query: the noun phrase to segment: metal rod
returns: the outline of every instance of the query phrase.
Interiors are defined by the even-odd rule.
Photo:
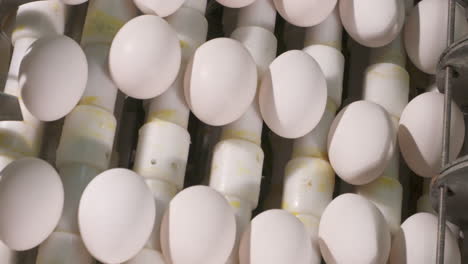
[[[451,78],[454,70],[450,67],[445,68],[445,81],[444,114],[443,140],[442,161],[442,167],[445,167],[449,161],[450,145],[451,113],[451,104],[452,100],[451,89]],[[439,205],[438,228],[438,244],[436,256],[437,258],[437,264],[444,264],[446,221],[446,206],[447,186],[443,183],[439,188]],[[447,48],[454,42],[454,29],[456,0],[449,0],[448,7],[447,39]]]

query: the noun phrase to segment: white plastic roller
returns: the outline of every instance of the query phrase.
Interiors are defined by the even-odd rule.
[[[257,145],[248,141],[234,139],[222,140],[217,144],[214,150],[212,164],[210,182],[210,186],[215,189],[226,195],[240,197],[248,201],[252,209],[256,208],[258,202],[262,172],[264,155],[262,149]]]
[[[183,187],[186,165],[190,143],[190,136],[187,130],[173,123],[161,120],[155,120],[144,125],[139,132],[139,139],[135,160],[134,169],[137,173],[146,178],[154,178],[166,181],[176,186],[179,191]]]
[[[299,157],[289,161],[286,167],[285,172],[283,195],[282,208],[290,212],[311,215],[319,219],[325,209],[332,200],[333,191],[335,180],[335,175],[333,170],[329,163],[319,158],[303,157]]]

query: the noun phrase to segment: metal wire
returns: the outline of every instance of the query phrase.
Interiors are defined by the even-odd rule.
[[[450,66],[445,69],[445,81],[444,114],[443,140],[442,161],[442,167],[445,167],[449,161],[450,146],[451,112],[451,104],[452,100],[451,89],[451,81],[453,70]],[[447,186],[444,184],[440,185],[439,200],[438,235],[437,260],[437,264],[444,264],[444,258],[446,223],[446,206]],[[449,0],[448,7],[447,39],[447,48],[454,42],[454,32],[455,14],[456,0]]]

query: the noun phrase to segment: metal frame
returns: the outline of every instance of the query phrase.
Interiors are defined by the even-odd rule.
[[[442,56],[441,61],[438,68],[439,72],[437,76],[442,81],[437,81],[440,89],[443,81],[444,93],[444,114],[443,137],[442,164],[442,169],[440,174],[434,178],[431,188],[431,195],[433,206],[438,212],[438,218],[437,251],[436,256],[437,264],[444,264],[445,250],[445,240],[447,216],[451,217],[459,223],[464,221],[464,216],[458,217],[454,215],[461,212],[458,210],[451,210],[451,212],[447,212],[447,206],[451,209],[461,205],[457,199],[451,199],[447,201],[448,191],[453,197],[456,193],[447,187],[452,183],[462,181],[468,167],[468,157],[461,158],[452,163],[449,163],[450,143],[451,115],[452,91],[452,81],[455,73],[454,66],[447,57],[454,53],[452,51],[454,39],[455,14],[456,0],[449,0],[448,9],[447,38],[447,49]],[[465,193],[463,189],[459,197]],[[449,201],[449,206],[446,205]]]

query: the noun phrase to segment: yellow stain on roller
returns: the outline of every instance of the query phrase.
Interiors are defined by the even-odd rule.
[[[98,101],[98,97],[96,96],[85,96],[87,97],[83,97],[80,101],[79,104],[82,105],[96,105],[96,104]]]
[[[180,45],[183,50],[185,48],[188,47],[188,43],[182,40],[180,40]]]
[[[228,203],[234,208],[238,209],[242,206],[241,205],[240,201],[236,200],[233,200]]]
[[[221,137],[222,140],[227,139],[240,139],[248,141],[253,143],[257,145],[260,145],[261,141],[260,137],[261,136],[256,133],[250,131],[244,130],[236,130],[228,129],[223,131],[223,133]]]
[[[334,48],[338,50],[341,50],[341,43],[336,41],[322,41],[324,42],[316,41],[310,41],[304,44],[306,45],[303,46],[307,47],[313,45],[319,45],[328,46]]]
[[[327,111],[333,113],[334,115],[337,111],[338,107],[336,103],[335,103],[329,96],[327,100],[326,109]]]
[[[212,167],[212,170],[215,171],[219,168],[219,165],[216,163],[214,163]]]
[[[287,210],[289,208],[289,204],[288,203],[283,201],[281,205],[281,208],[285,210]]]
[[[300,146],[295,148],[292,156],[295,158],[298,157],[308,157],[319,158],[324,160],[328,160],[328,156],[327,153],[322,151],[318,148],[313,146],[309,147],[305,146]]]
[[[238,171],[239,175],[248,175],[252,174],[250,170],[244,167],[240,166],[239,168],[238,166]]]
[[[56,2],[54,2],[53,7],[54,12],[58,13],[60,11],[60,7],[58,3]]]
[[[124,21],[123,21],[100,10],[95,10],[87,15],[83,31],[83,38],[96,38],[100,40],[97,42],[110,43],[120,28],[124,25]]]
[[[157,119],[160,120],[169,121],[173,120],[176,116],[177,115],[177,111],[172,109],[164,109],[156,111],[150,113],[148,120],[148,122],[157,121]]]
[[[30,142],[25,138],[7,131],[0,131],[0,148],[6,150],[9,152],[15,153],[20,155],[21,156],[31,156],[33,153],[34,146],[33,146],[32,142]]]
[[[17,25],[13,31],[13,33],[16,33],[25,29],[25,25]]]
[[[104,110],[94,106],[88,106],[90,107],[86,107],[85,111],[88,112],[98,120],[100,129],[101,128],[111,130],[115,130],[116,128],[116,122],[114,118],[113,119],[113,115]]]
[[[388,189],[392,188],[396,188],[398,187],[398,183],[397,183],[396,179],[390,178],[391,177],[381,176],[383,177],[379,177],[376,182],[377,186],[380,187]]]
[[[393,79],[407,81],[409,80],[409,76],[405,69],[397,65],[393,65],[385,68],[385,72],[380,69],[373,69],[376,68],[371,66],[371,67],[367,72],[370,76],[385,79]]]

